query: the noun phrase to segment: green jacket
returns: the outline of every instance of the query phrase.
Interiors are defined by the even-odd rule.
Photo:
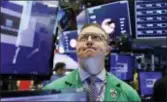
[[[107,73],[107,82],[105,90],[105,94],[104,101],[141,101],[140,98],[137,93],[134,89],[124,82],[120,80],[113,75],[109,73]],[[62,90],[66,88],[80,88],[84,85],[83,84],[80,79],[79,77],[79,73],[78,70],[75,70],[68,75],[64,77],[52,82],[44,87],[44,89],[49,90],[53,89],[58,90]],[[117,92],[116,97],[114,97],[110,94],[113,93],[110,91],[114,89]]]

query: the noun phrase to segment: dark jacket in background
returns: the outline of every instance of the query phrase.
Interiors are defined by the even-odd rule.
[[[167,102],[167,77],[164,77],[164,78],[157,80],[154,86],[153,93],[153,100],[156,101],[160,101]]]

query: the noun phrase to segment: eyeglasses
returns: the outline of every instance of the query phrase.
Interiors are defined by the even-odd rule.
[[[89,37],[91,37],[91,40],[97,42],[102,41],[106,41],[104,40],[108,41],[107,40],[104,35],[100,34],[94,34],[96,33],[92,34],[94,33],[91,33],[87,34],[82,34],[78,37],[78,41],[79,41],[83,42],[88,41]]]

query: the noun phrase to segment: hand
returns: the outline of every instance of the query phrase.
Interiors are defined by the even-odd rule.
[[[116,25],[114,24],[116,23],[112,22],[112,19],[108,18],[106,19],[104,19],[101,25],[101,27],[105,30],[107,34],[113,34],[115,30]]]

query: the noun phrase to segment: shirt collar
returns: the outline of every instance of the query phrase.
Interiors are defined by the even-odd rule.
[[[80,76],[82,82],[86,80],[87,78],[91,76],[91,75],[84,70],[85,69],[79,68],[79,72]],[[102,81],[104,81],[106,76],[106,70],[104,69],[97,75],[95,76]]]

